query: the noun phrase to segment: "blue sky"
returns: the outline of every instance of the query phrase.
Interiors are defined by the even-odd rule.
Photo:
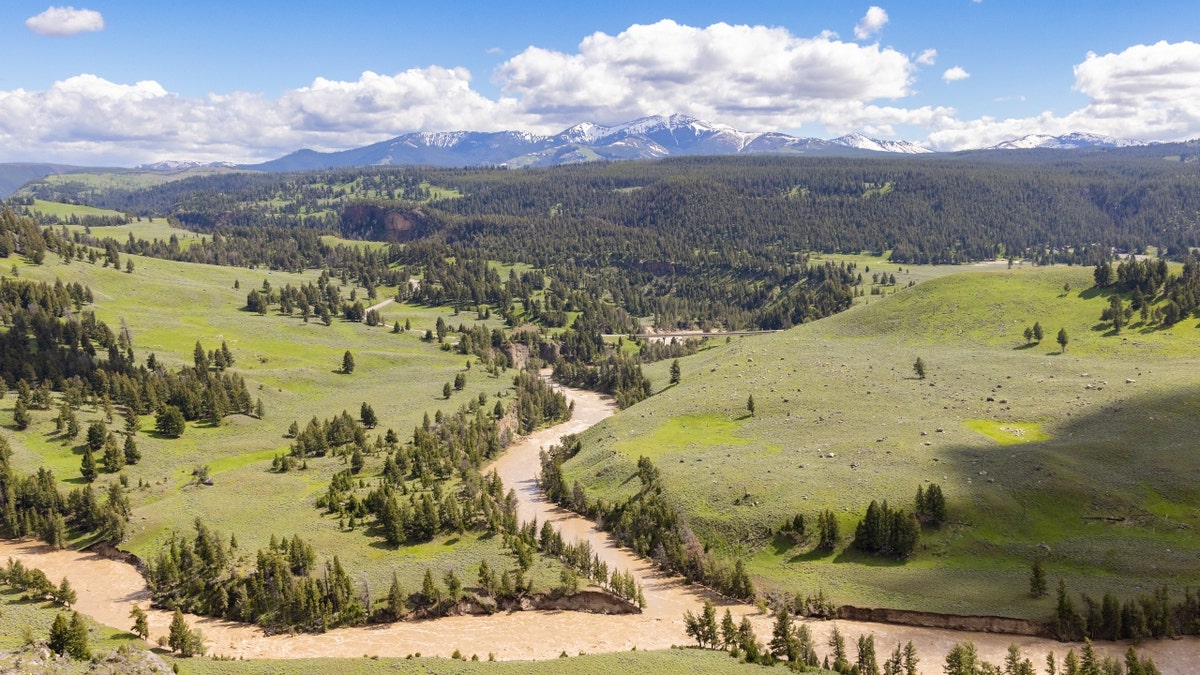
[[[778,130],[805,136],[831,137],[852,131],[917,141],[938,149],[978,147],[1027,134],[1083,131],[1144,140],[1177,140],[1200,135],[1200,3],[1168,0],[1149,2],[1030,2],[1018,0],[931,0],[924,2],[590,2],[245,2],[148,3],[123,0],[85,0],[74,7],[10,0],[0,5],[0,42],[8,55],[0,65],[0,161],[60,161],[87,164],[130,164],[167,158],[244,161],[275,157],[298,148],[342,149],[413,131],[524,129],[548,134],[580,121],[616,123],[644,115],[681,112],[748,131]]]

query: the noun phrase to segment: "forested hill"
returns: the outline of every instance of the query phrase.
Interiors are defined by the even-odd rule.
[[[353,238],[429,244],[394,253],[393,262],[423,265],[417,254],[528,263],[547,270],[563,282],[612,298],[636,317],[656,313],[664,324],[784,327],[835,311],[853,297],[857,271],[815,272],[806,265],[808,252],[888,252],[895,263],[958,263],[999,257],[1093,265],[1117,253],[1140,253],[1152,246],[1159,254],[1180,260],[1200,244],[1200,148],[1191,143],[1116,150],[1000,152],[986,155],[888,158],[694,157],[651,162],[598,163],[526,170],[384,167],[283,174],[233,173],[188,179],[148,188],[101,191],[84,182],[45,181],[28,185],[22,195],[57,201],[74,201],[139,215],[168,215],[189,229],[222,234],[223,245],[236,248],[238,264],[276,265],[282,259],[269,241],[287,239],[295,250],[296,228]],[[207,248],[183,250],[139,253],[185,258],[205,255]],[[321,259],[314,240],[305,265]],[[246,233],[276,228],[275,235]]]

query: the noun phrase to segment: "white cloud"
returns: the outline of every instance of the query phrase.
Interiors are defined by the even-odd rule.
[[[856,38],[860,40],[865,40],[879,33],[888,22],[889,18],[886,11],[880,7],[876,6],[871,6],[863,17],[855,26],[854,31]]]
[[[1150,45],[1134,45],[1121,52],[1102,55],[1089,53],[1083,62],[1074,67],[1075,82],[1074,89],[1088,96],[1090,101],[1083,107],[1062,115],[1047,111],[1033,117],[1002,119],[987,117],[966,121],[953,120],[936,128],[926,141],[937,149],[955,149],[986,146],[1035,133],[1055,135],[1078,131],[1136,140],[1180,141],[1200,137],[1200,44],[1189,42],[1170,43],[1163,41]]]
[[[349,82],[322,78],[273,98],[243,91],[184,98],[158,82],[117,83],[89,73],[62,80],[43,90],[0,90],[0,161],[53,161],[84,164],[133,164],[167,158],[248,162],[274,158],[303,147],[329,151],[368,144],[413,131],[518,129],[550,134],[578,122],[616,123],[651,114],[684,113],[749,131],[778,130],[826,137],[859,130],[890,137],[896,129],[928,129],[927,145],[940,149],[979,147],[1032,133],[1089,132],[1134,139],[1178,140],[1200,136],[1200,45],[1190,42],[1137,45],[1115,54],[1090,54],[1075,67],[1075,89],[1090,99],[1086,106],[1062,115],[1049,111],[1028,118],[964,120],[949,106],[905,107],[919,65],[933,64],[937,54],[932,48],[912,57],[889,48],[843,41],[830,33],[801,38],[782,28],[720,24],[699,28],[664,20],[650,25],[635,25],[618,34],[594,33],[568,53],[533,46],[502,62],[493,75],[501,95],[489,98],[474,88],[472,74],[463,68],[426,67],[390,74],[367,72]],[[958,65],[942,74],[949,82],[968,75]]]
[[[40,35],[53,36],[69,36],[84,32],[101,31],[104,27],[104,19],[99,12],[87,9],[77,9],[71,6],[63,7],[52,6],[39,14],[28,18],[25,23],[26,27],[31,31]]]
[[[389,75],[366,72],[353,82],[317,78],[308,86],[287,91],[275,99],[245,92],[215,93],[199,98],[180,97],[156,82],[115,83],[87,73],[57,82],[44,91],[0,91],[0,159],[101,163],[137,163],[166,158],[243,161],[270,159],[302,147],[329,151],[368,144],[413,131],[518,129],[551,134],[580,121],[616,123],[651,114],[683,113],[748,130],[805,130],[814,135],[840,134],[861,128],[886,129],[902,125],[927,126],[949,114],[948,109],[933,106],[910,110],[894,103],[910,95],[916,66],[909,56],[890,48],[841,41],[831,33],[799,38],[785,29],[720,23],[700,29],[665,20],[649,25],[634,25],[614,36],[597,31],[567,53],[532,46],[500,64],[493,75],[502,94],[492,99],[475,90],[468,70],[433,66]]]
[[[343,82],[317,78],[310,86],[292,90],[273,100],[251,93],[211,94],[202,98],[184,98],[168,92],[157,82],[147,81],[131,85],[117,84],[88,73],[59,81],[45,91],[0,91],[0,146],[6,159],[95,164],[100,163],[133,164],[167,158],[206,160],[255,161],[273,158],[302,147],[329,151],[371,143],[408,131],[461,129],[496,130],[530,122],[515,111],[512,100],[492,101],[471,89],[467,71],[433,67],[387,76],[366,72],[357,81]]]
[[[616,36],[598,32],[584,39],[575,54],[530,47],[500,66],[495,76],[505,94],[519,101],[519,108],[549,123],[568,124],[584,119],[600,122],[623,121],[640,115],[682,112],[734,124],[770,123],[771,128],[793,128],[816,119],[833,104],[849,103],[860,106],[869,101],[908,97],[915,67],[906,55],[891,49],[838,41],[824,34],[814,38],[796,37],[785,29],[719,23],[700,29],[665,20],[651,25],[635,25]]]
[[[948,83],[963,80],[969,78],[970,74],[966,70],[959,66],[955,66],[948,69],[942,75],[943,80]]]

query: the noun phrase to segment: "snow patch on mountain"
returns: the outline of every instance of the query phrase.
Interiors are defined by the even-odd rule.
[[[156,162],[138,165],[134,168],[146,170],[161,171],[177,171],[198,168],[233,168],[237,166],[235,163],[221,161],[219,162],[204,162],[189,160],[165,160]]]
[[[1117,138],[1109,136],[1079,132],[1074,132],[1062,135],[1032,134],[1016,139],[1009,140],[985,149],[993,150],[1038,149],[1120,148],[1147,145],[1152,144],[1148,142]]]
[[[859,133],[852,133],[832,140],[832,143],[859,149],[880,152],[903,154],[921,154],[932,153],[932,150],[919,144],[908,141],[897,141],[874,139]]]

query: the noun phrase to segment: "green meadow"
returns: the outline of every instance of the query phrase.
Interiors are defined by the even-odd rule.
[[[28,266],[14,257],[9,260],[23,279],[78,281],[92,289],[96,302],[89,309],[115,330],[128,325],[139,362],[152,354],[169,369],[190,363],[197,340],[209,351],[227,343],[236,360],[232,370],[244,377],[252,396],[264,401],[265,419],[231,415],[218,427],[191,422],[181,439],[158,438],[153,432],[154,416],[144,416],[137,442],[143,461],[126,469],[134,512],[123,547],[143,558],[153,556],[172,531],[190,533],[197,514],[219,532],[236,534],[241,551],[253,551],[267,544],[271,536],[300,535],[330,557],[335,551],[349,571],[364,576],[373,588],[387,588],[394,571],[408,589],[418,588],[426,566],[440,573],[452,567],[471,580],[481,559],[501,569],[514,565],[498,539],[474,534],[438,538],[419,546],[395,548],[314,508],[334,473],[347,467],[341,457],[308,458],[308,470],[270,473],[272,457],[289,452],[288,426],[295,420],[302,427],[314,417],[322,420],[347,411],[356,418],[363,402],[371,404],[380,421],[376,434],[391,428],[405,440],[426,414],[452,412],[472,398],[487,397],[488,405],[510,396],[511,373],[489,376],[482,367],[466,370],[467,358],[420,339],[441,318],[453,326],[476,324],[476,313],[392,303],[381,309],[384,325],[372,327],[335,318],[329,327],[314,318],[307,323],[298,316],[260,315],[242,310],[249,290],[267,282],[276,287],[316,282],[317,273],[296,274],[177,263],[134,256],[134,273],[48,256],[44,266]],[[79,475],[83,436],[66,445],[54,429],[55,411],[34,411],[34,425],[19,434],[5,426],[18,468],[29,472],[42,464],[52,469],[66,489],[83,484]],[[558,566],[543,560],[535,565],[535,590],[558,582]],[[445,401],[441,389],[459,373],[466,373],[466,388]],[[365,489],[382,468],[382,456],[369,456],[362,476]],[[79,419],[82,428],[104,416],[102,409],[85,406]],[[198,466],[208,466],[213,486],[196,485],[191,473]],[[377,300],[367,300],[365,288],[357,288],[358,297],[369,305],[395,294],[395,288],[380,288]],[[348,376],[338,372],[347,349],[354,355],[356,370]],[[0,400],[0,418],[10,419],[15,398]],[[411,323],[412,331],[391,333],[395,321]],[[97,489],[118,476],[102,473]]]
[[[923,282],[883,297],[867,296],[842,314],[777,334],[738,338],[680,360],[683,381],[586,432],[583,451],[566,465],[567,481],[579,480],[593,497],[622,498],[638,491],[635,460],[645,454],[661,469],[665,495],[680,508],[690,526],[713,550],[746,560],[761,592],[807,595],[821,589],[838,604],[1046,618],[1054,599],[1029,599],[1028,568],[1035,556],[1042,558],[1053,586],[1061,576],[1073,591],[1132,595],[1165,583],[1177,591],[1200,582],[1200,467],[1194,459],[1200,400],[1200,332],[1194,317],[1165,330],[1133,324],[1117,335],[1098,321],[1108,296],[1091,288],[1091,268],[998,265],[912,270]],[[848,546],[856,524],[872,499],[911,510],[917,487],[938,483],[947,497],[950,521],[939,529],[925,528],[917,555],[905,563],[857,552]],[[835,553],[814,552],[814,541],[775,534],[784,520],[801,513],[812,523],[823,508],[835,512],[843,538]],[[1041,344],[1026,344],[1022,332],[1039,321],[1047,334]],[[647,368],[656,390],[667,382],[668,361]],[[1070,335],[1065,354],[1053,339],[1061,327]],[[926,379],[918,379],[912,366],[918,356],[926,363]],[[746,410],[749,395],[755,396],[755,415]]]

